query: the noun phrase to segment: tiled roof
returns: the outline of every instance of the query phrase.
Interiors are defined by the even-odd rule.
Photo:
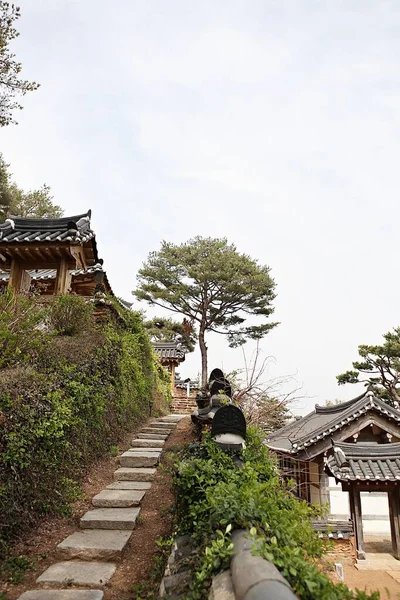
[[[161,359],[173,359],[182,362],[185,360],[185,351],[178,342],[166,342],[164,343],[158,342],[152,344],[156,352]]]
[[[29,270],[27,271],[31,277],[31,279],[36,281],[51,280],[56,278],[57,273],[57,269],[38,269],[34,270]],[[82,276],[92,274],[103,271],[103,266],[99,263],[85,269],[70,270],[71,275],[74,277]],[[0,281],[8,281],[10,276],[10,272],[0,271]]]
[[[384,481],[400,481],[400,443],[395,443],[375,444],[358,442],[356,443],[334,443],[325,467],[328,472],[339,481]]]
[[[294,454],[316,443],[357,419],[362,415],[371,411],[380,413],[400,424],[400,411],[393,408],[383,401],[376,397],[370,391],[360,396],[347,402],[329,407],[321,407],[316,405],[314,411],[268,436],[266,443],[273,450]]]
[[[56,241],[67,242],[74,242],[83,243],[93,238],[95,234],[92,230],[90,223],[91,213],[90,209],[87,213],[70,217],[64,217],[57,219],[10,217],[2,224],[0,224],[0,245],[4,243],[23,243]]]

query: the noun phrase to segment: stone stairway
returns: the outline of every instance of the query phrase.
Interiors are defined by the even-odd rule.
[[[132,534],[136,520],[140,512],[140,504],[155,475],[165,441],[184,414],[177,414],[153,420],[139,432],[132,442],[132,447],[119,458],[120,467],[114,472],[114,481],[92,499],[93,508],[84,514],[80,520],[80,530],[69,536],[57,546],[57,556],[61,561],[50,566],[35,582],[41,586],[58,586],[64,589],[38,589],[24,592],[18,600],[102,600],[104,595],[101,588],[109,582],[114,573]],[[89,589],[71,589],[71,585],[91,588]]]

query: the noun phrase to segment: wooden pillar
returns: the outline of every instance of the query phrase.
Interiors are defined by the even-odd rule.
[[[349,494],[351,517],[353,523],[355,535],[356,549],[356,554],[358,559],[362,560],[366,558],[364,549],[363,526],[362,521],[361,498],[359,489],[357,489],[355,484],[351,484],[350,487]]]
[[[320,498],[320,502],[323,506],[328,508],[328,512],[330,512],[330,503],[329,482],[329,478],[328,474],[324,471],[324,464],[322,461],[319,465],[319,480]]]
[[[171,364],[171,390],[173,394],[175,390],[175,364]]]
[[[396,487],[388,492],[389,510],[389,517],[390,519],[391,533],[393,554],[397,560],[400,558],[400,503],[399,492]]]
[[[55,290],[54,292],[56,296],[66,294],[70,285],[71,277],[68,268],[68,262],[64,257],[60,262],[57,271],[57,275],[55,285]]]
[[[11,263],[11,267],[9,283],[8,285],[13,288],[13,290],[17,293],[20,291],[22,275],[23,270],[21,264],[14,258]]]

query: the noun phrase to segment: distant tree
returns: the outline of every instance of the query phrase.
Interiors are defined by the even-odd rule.
[[[144,325],[152,341],[157,342],[177,342],[181,344],[186,348],[188,352],[192,352],[195,348],[197,340],[197,335],[191,323],[185,318],[182,323],[169,318],[155,318],[148,321],[144,321]]]
[[[53,203],[53,198],[50,187],[45,184],[37,190],[25,192],[19,188],[14,183],[10,187],[11,200],[8,213],[17,216],[43,218],[60,218],[63,214],[63,210],[60,206]]]
[[[361,360],[352,363],[353,369],[337,376],[338,384],[355,383],[364,382],[374,387],[375,393],[392,404],[395,402],[400,404],[400,326],[383,335],[384,341],[383,345],[359,345],[358,350]]]
[[[244,254],[240,254],[234,245],[230,245],[225,238],[220,239],[204,238],[198,236],[181,245],[176,245],[163,241],[159,251],[150,253],[148,260],[138,272],[138,287],[134,294],[137,298],[186,316],[190,320],[198,325],[198,335],[202,361],[202,386],[207,383],[207,346],[205,342],[205,334],[209,331],[226,335],[232,348],[244,343],[248,339],[261,339],[278,323],[269,323],[265,321],[273,312],[272,301],[275,297],[274,290],[275,284],[269,273],[269,267],[259,265],[257,261]],[[263,318],[264,322],[258,325],[243,325],[249,316]]]
[[[39,86],[39,84],[21,79],[20,75],[22,68],[22,64],[16,61],[16,55],[10,51],[10,42],[19,36],[14,24],[20,16],[20,8],[11,3],[0,0],[0,126],[5,126],[16,122],[13,118],[12,114],[14,110],[19,110],[23,108],[15,98],[18,95],[24,95],[29,91],[35,91]]]
[[[243,350],[244,367],[237,370],[227,375],[227,379],[231,382],[233,391],[233,402],[241,408],[245,414],[247,423],[257,425],[267,434],[285,426],[292,415],[289,407],[299,400],[306,397],[301,393],[301,389],[294,377],[290,375],[271,378],[267,378],[267,369],[273,358],[268,356],[263,358],[258,341],[256,347],[249,360]]]
[[[9,165],[6,164],[2,155],[0,153],[0,222],[3,222],[6,217],[11,201],[11,195],[9,190],[10,182],[10,177],[8,169]]]
[[[8,164],[5,162],[4,158],[0,153],[0,222],[4,222],[5,218],[10,215],[26,217],[49,218],[57,218],[62,216],[63,212],[61,207],[53,203],[53,198],[50,187],[45,184],[37,190],[33,190],[26,192],[19,188],[17,184],[12,182]]]

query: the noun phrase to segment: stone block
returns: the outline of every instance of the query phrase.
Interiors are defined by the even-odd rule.
[[[104,490],[92,498],[92,504],[97,507],[104,508],[121,508],[135,506],[139,505],[146,491],[134,490]]]
[[[121,467],[153,467],[157,465],[159,461],[160,453],[150,452],[124,452],[121,456],[119,460]]]
[[[114,478],[118,481],[148,482],[153,480],[155,476],[156,472],[156,468],[146,468],[148,467],[140,468],[134,468],[124,467],[117,469],[114,473]]]
[[[69,559],[91,560],[112,561],[121,559],[122,553],[132,534],[131,531],[121,530],[110,530],[84,529],[83,531],[79,531],[69,536],[57,546],[57,554],[60,558]]]
[[[232,580],[230,570],[228,570],[220,573],[212,579],[211,591],[210,592],[209,600],[235,600],[235,594],[233,588]]]
[[[170,431],[168,428],[167,430],[164,428],[152,426],[154,427],[150,427],[145,427],[141,429],[140,433],[152,433],[162,435],[167,437],[170,435]]]
[[[68,585],[97,586],[104,586],[109,582],[116,569],[116,564],[112,563],[95,561],[91,562],[81,561],[66,561],[53,564],[37,579],[37,583],[44,583],[57,585],[70,584]]]
[[[18,600],[103,600],[105,594],[100,590],[34,590],[23,593]]]
[[[134,529],[136,519],[140,511],[140,508],[101,508],[87,511],[80,520],[81,529],[103,529],[110,530],[114,529],[125,530],[130,530]]]
[[[132,447],[139,447],[144,448],[148,447],[157,448],[161,449],[164,445],[164,441],[160,440],[150,439],[134,439],[132,442]]]
[[[108,485],[106,489],[115,490],[146,490],[150,489],[152,484],[150,482],[140,481],[116,481],[109,485]]]
[[[143,452],[143,451],[147,452],[158,453],[158,455],[160,455],[161,449],[159,448],[145,447],[147,448],[139,447],[134,447],[136,448],[131,448],[127,451],[130,452]]]
[[[137,435],[137,439],[155,439],[164,441],[167,439],[168,435],[164,434],[150,433],[152,432],[148,433],[144,432],[146,433],[138,433]]]

